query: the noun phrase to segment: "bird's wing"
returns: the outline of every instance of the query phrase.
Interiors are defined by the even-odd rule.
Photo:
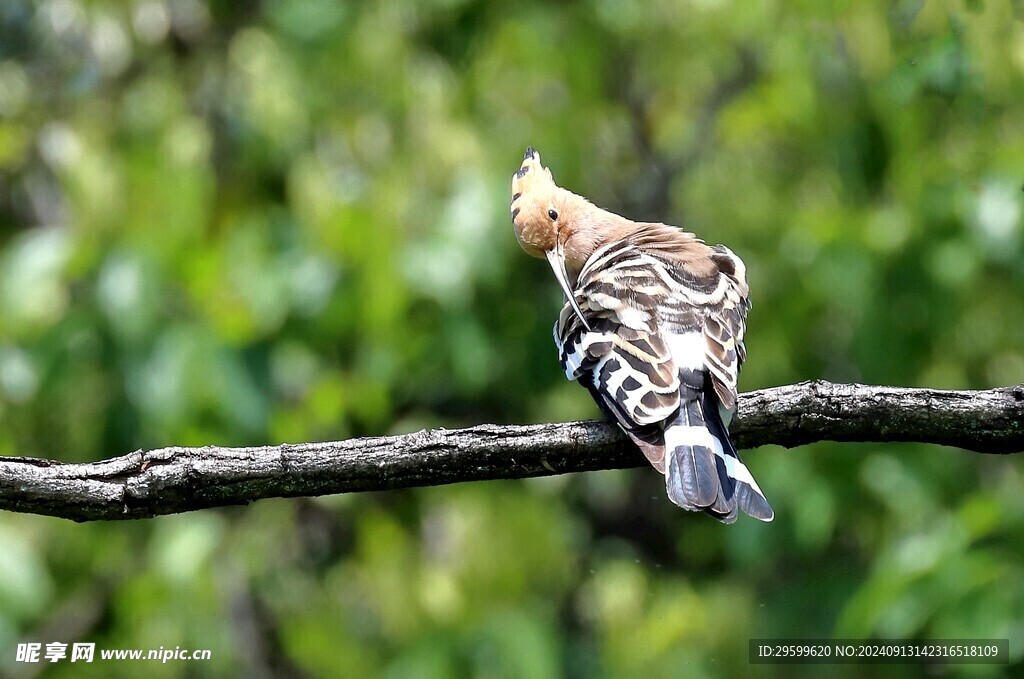
[[[661,423],[672,416],[680,405],[681,375],[673,358],[672,347],[659,328],[657,307],[666,290],[665,283],[638,249],[627,242],[622,241],[601,247],[591,256],[580,275],[576,288],[576,299],[589,327],[589,331],[567,302],[553,330],[561,365],[569,380],[578,380],[590,390],[601,409],[634,439],[654,466],[664,473],[664,452]]]
[[[722,245],[708,246],[691,234],[660,224],[641,224],[628,240],[633,247],[637,266],[645,266],[655,273],[662,290],[656,301],[663,333],[685,335],[695,332],[703,333],[706,346],[704,368],[711,374],[715,391],[728,415],[736,406],[738,371],[745,357],[743,342],[747,313],[749,306],[745,267],[741,259]],[[593,270],[596,263],[593,256],[584,268]]]
[[[711,297],[705,305],[704,334],[706,342],[705,364],[712,377],[713,386],[722,406],[730,415],[736,409],[738,372],[746,356],[744,340],[747,313],[750,307],[744,263],[726,247],[718,245],[713,247],[712,258],[719,272],[718,281]]]
[[[736,407],[736,377],[744,356],[742,344],[747,307],[745,279],[742,262],[724,247],[706,248],[707,261],[688,267],[628,239],[603,246],[589,258],[579,277],[574,294],[587,326],[567,302],[554,329],[562,367],[570,380],[578,380],[590,390],[600,407],[636,442],[655,468],[665,474],[670,498],[684,508],[705,511],[725,522],[735,521],[737,507],[758,518],[770,520],[772,511],[730,442],[722,418]]]
[[[745,357],[744,338],[747,312],[750,306],[743,261],[722,245],[707,248],[709,265],[703,270],[663,259],[658,252],[649,253],[627,240],[603,246],[588,260],[578,279],[575,297],[592,332],[588,331],[567,303],[555,328],[555,340],[559,347],[562,366],[569,379],[575,379],[614,349],[625,353],[626,362],[644,377],[640,385],[650,385],[653,392],[661,395],[679,384],[670,375],[681,370],[683,380],[701,388],[703,379],[688,379],[688,372],[707,372],[720,402],[727,412],[736,409],[738,372]],[[650,396],[644,405],[636,388],[623,394],[636,423],[648,424],[664,414],[663,408],[679,404]]]

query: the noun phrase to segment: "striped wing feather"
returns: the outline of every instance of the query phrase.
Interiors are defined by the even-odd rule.
[[[737,506],[757,518],[770,520],[772,512],[728,438],[725,425],[737,403],[737,374],[744,359],[743,337],[748,303],[743,263],[722,245],[709,248],[698,241],[704,257],[680,257],[680,249],[663,247],[665,240],[641,231],[638,237],[604,245],[589,258],[579,277],[574,295],[590,327],[589,331],[566,302],[555,326],[555,339],[565,375],[587,387],[604,413],[616,422],[637,444],[654,467],[666,475],[670,499],[687,509],[702,510],[725,522],[735,521]]]

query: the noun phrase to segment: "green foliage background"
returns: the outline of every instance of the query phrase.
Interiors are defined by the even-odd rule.
[[[944,388],[980,388],[1024,382],[1024,6],[1021,2],[612,0],[547,3],[158,0],[8,0],[0,9],[0,454],[95,460],[146,447],[322,440],[489,422],[542,422],[598,416],[588,394],[560,374],[549,334],[561,296],[544,264],[519,251],[508,220],[509,179],[527,145],[538,147],[560,183],[630,217],[676,223],[732,248],[747,261],[753,296],[743,390],[814,378]],[[1017,671],[1024,659],[1024,460],[919,445],[821,444],[790,451],[768,447],[745,454],[778,514],[770,526],[746,519],[729,528],[673,508],[653,470],[292,500],[136,522],[83,525],[14,513],[0,519],[0,664],[8,674],[79,677],[80,665],[16,665],[17,641],[95,641],[100,648],[210,648],[212,661],[144,666],[154,676],[622,677],[817,676],[819,668],[748,666],[747,639],[754,637],[1008,637]],[[92,668],[106,677],[137,676],[140,664],[107,662]],[[876,676],[878,668],[828,667],[829,676]],[[957,676],[998,676],[1006,667],[959,667]],[[889,667],[891,675],[917,676],[913,667]]]

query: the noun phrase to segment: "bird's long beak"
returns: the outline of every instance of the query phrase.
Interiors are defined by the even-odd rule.
[[[556,278],[566,297],[580,320],[587,331],[591,330],[575,298],[572,288],[569,283],[568,275],[565,266],[564,254],[562,249],[562,245],[556,240],[555,246],[551,249],[545,252],[549,264]]]

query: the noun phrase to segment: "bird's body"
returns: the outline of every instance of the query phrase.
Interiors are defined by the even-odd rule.
[[[760,520],[772,520],[773,512],[728,437],[726,426],[737,405],[736,379],[745,355],[743,340],[749,300],[743,261],[722,245],[708,246],[692,234],[664,224],[635,222],[598,208],[583,198],[556,186],[536,151],[529,149],[513,181],[512,215],[517,237],[526,253],[547,258],[567,298],[553,330],[561,364],[569,380],[577,380],[589,390],[602,410],[632,438],[654,467],[666,475],[667,494],[674,503],[686,509],[706,512],[724,522],[735,521],[738,508]]]

